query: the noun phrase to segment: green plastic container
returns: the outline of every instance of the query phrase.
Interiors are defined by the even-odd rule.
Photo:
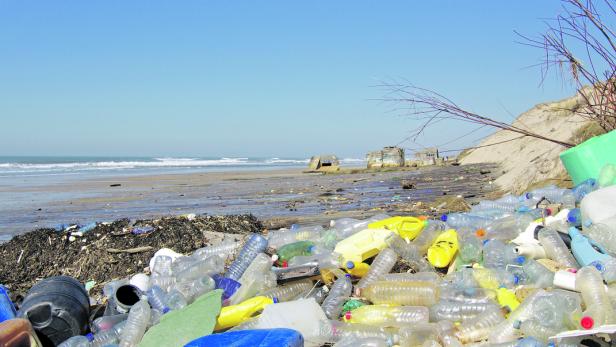
[[[580,144],[561,153],[560,158],[568,173],[571,177],[575,185],[580,183],[587,179],[592,178],[597,179],[603,166],[608,163],[616,163],[616,129],[606,134],[594,137]]]

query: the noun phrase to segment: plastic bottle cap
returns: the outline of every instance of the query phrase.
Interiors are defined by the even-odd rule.
[[[604,267],[602,263],[598,261],[595,261],[590,264],[590,265],[594,266],[598,271],[602,272],[604,271]]]
[[[351,275],[349,274],[345,274],[345,277],[350,278],[351,278]]]
[[[348,270],[349,268],[349,270],[354,268],[355,266],[353,262],[351,261],[347,261],[346,266]]]
[[[585,221],[583,222],[585,223],[583,223],[585,227],[589,227],[593,224],[591,220],[589,219]]]
[[[594,327],[594,322],[593,318],[588,316],[585,316],[581,318],[580,323],[583,328],[589,330],[587,329],[592,329],[593,325]]]
[[[351,311],[347,311],[345,314],[345,318],[346,320],[350,320],[352,318],[352,314]]]
[[[533,195],[531,195],[533,194],[529,192],[525,194],[524,195],[526,199],[531,199]]]
[[[518,285],[517,284],[519,283],[520,279],[521,278],[517,275],[515,275],[513,276],[514,284]]]
[[[292,231],[299,229],[299,225],[297,224],[292,224],[289,229]]]
[[[313,253],[316,247],[315,245],[312,245],[308,247],[307,250],[309,253]]]
[[[276,262],[279,258],[280,257],[276,254],[273,254],[271,258],[273,262]]]
[[[521,265],[522,264],[525,262],[526,258],[526,257],[521,255],[516,258],[516,262]]]
[[[486,233],[487,232],[483,229],[478,229],[475,231],[475,235],[478,237],[484,237]]]
[[[569,223],[577,223],[577,219],[575,215],[573,215],[570,213],[569,212],[567,219]]]
[[[86,334],[85,336],[88,340],[88,341],[92,342],[94,339],[94,335],[91,333]]]
[[[167,307],[164,307],[162,311],[163,314],[165,314],[169,312],[171,310]]]
[[[286,260],[282,262],[282,266],[283,268],[287,268],[288,267],[288,263]]]
[[[521,321],[519,320],[515,320],[513,323],[513,327],[516,329],[520,329],[521,323]]]
[[[278,303],[279,301],[277,297],[273,297],[273,299],[272,297],[273,303]]]
[[[484,246],[491,240],[487,239],[483,241],[483,244]]]
[[[443,214],[440,218],[441,221],[446,222],[448,218],[446,214]]]

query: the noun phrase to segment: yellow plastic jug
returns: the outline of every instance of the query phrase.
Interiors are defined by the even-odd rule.
[[[335,247],[334,252],[340,254],[345,265],[350,261],[357,264],[378,254],[383,249],[386,247],[385,238],[394,231],[383,229],[365,229],[347,238],[340,241]]]
[[[414,217],[402,216],[395,216],[379,221],[368,224],[368,228],[373,229],[386,229],[394,231],[402,237],[408,240],[413,240],[423,229],[427,222],[419,218]]]
[[[215,327],[215,331],[226,329],[238,325],[243,322],[258,314],[267,306],[274,303],[273,299],[263,296],[257,296],[244,301],[239,304],[225,307],[223,307],[217,319],[217,322]]]
[[[434,266],[438,268],[445,268],[451,263],[458,249],[458,242],[457,233],[454,229],[449,229],[437,237],[433,244],[430,247],[427,252],[428,261]]]

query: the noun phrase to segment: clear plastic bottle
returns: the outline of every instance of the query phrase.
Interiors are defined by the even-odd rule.
[[[553,203],[561,203],[566,208],[574,208],[576,199],[573,193],[570,189],[558,188],[554,186],[550,186],[542,188],[536,189],[527,194],[533,201],[537,202],[544,198],[548,200]]]
[[[496,220],[486,227],[484,236],[481,238],[488,239],[496,239],[507,242],[512,240],[519,236],[523,232],[525,231],[529,224],[536,219],[534,215],[530,213],[516,213],[516,214]]]
[[[422,231],[411,243],[418,248],[419,252],[422,256],[426,254],[428,249],[434,242],[437,237],[442,233],[448,229],[447,224],[442,221],[438,220],[428,220],[427,224]]]
[[[398,255],[390,248],[385,248],[376,256],[372,263],[368,272],[359,282],[355,287],[360,290],[375,282],[379,280],[379,277],[390,272],[396,263],[398,259]]]
[[[604,249],[613,254],[616,254],[616,215],[599,223],[595,223],[589,222],[584,225],[583,232],[589,236],[592,240],[600,244]]]
[[[407,305],[408,306],[429,306],[434,304],[438,301],[439,293],[439,288],[436,284],[428,282],[405,282],[377,281],[364,288],[361,292],[362,296],[366,298],[375,304]]]
[[[490,302],[484,302],[472,303],[449,301],[441,301],[430,307],[430,321],[434,322],[442,320],[459,321],[465,321],[481,315],[491,310],[501,309],[496,303]]]
[[[609,284],[616,282],[616,258],[610,256],[609,258],[596,261],[590,264],[590,266],[594,266],[601,274],[605,282]]]
[[[78,335],[70,338],[62,342],[62,343],[57,346],[59,347],[90,347],[91,343],[90,339],[89,338],[85,336]]]
[[[256,256],[260,253],[264,252],[268,245],[268,241],[263,236],[256,234],[252,234],[243,247],[235,261],[231,265],[227,271],[225,277],[238,281]]]
[[[515,276],[511,273],[507,271],[503,271],[502,269],[476,268],[471,270],[472,275],[478,284],[483,288],[489,289],[496,290],[500,287],[513,288],[517,283]]]
[[[561,327],[557,327],[544,325],[537,319],[528,319],[520,323],[519,329],[525,336],[534,338],[539,341],[543,343],[547,343],[549,337],[553,336],[560,332]]]
[[[548,228],[544,228],[539,231],[538,236],[539,241],[545,250],[547,256],[561,265],[569,268],[573,268],[577,269],[579,266],[572,254],[567,247],[562,239],[555,230]]]
[[[242,276],[239,281],[241,285],[237,291],[233,295],[230,299],[230,304],[234,305],[242,302],[254,296],[259,292],[276,287],[276,275],[271,271],[272,265],[272,259],[264,253],[257,254],[252,262]]]
[[[303,256],[297,256],[288,261],[288,266],[290,267],[310,263],[317,263],[319,268],[322,269],[338,268],[341,266],[340,261],[340,255],[336,253],[332,252],[320,253]]]
[[[390,217],[385,214],[379,214],[364,220],[359,220],[351,218],[343,218],[336,220],[332,222],[332,227],[336,229],[338,240],[344,239],[366,228],[367,228],[368,224],[385,219]]]
[[[420,249],[416,244],[407,242],[403,238],[396,234],[392,232],[385,240],[387,246],[393,250],[402,259],[409,263],[413,267],[420,271],[428,271],[432,269],[430,265],[424,258],[422,253]]]
[[[165,291],[158,286],[154,285],[146,292],[147,297],[151,307],[163,313],[167,313],[169,310],[167,303],[167,295]]]
[[[587,194],[593,191],[598,188],[597,183],[597,182],[594,178],[590,178],[582,182],[573,188],[572,191],[576,199],[576,202],[580,202]]]
[[[447,282],[443,282],[440,287],[440,299],[443,301],[449,301],[469,304],[480,303],[493,303],[497,295],[495,290],[482,288],[473,286],[458,286],[455,284]]]
[[[423,306],[399,306],[377,305],[365,305],[348,312],[345,315],[345,320],[354,323],[359,323],[377,326],[388,327],[401,327],[409,324],[428,323],[429,319],[429,311],[427,307]]]
[[[351,281],[350,276],[346,275],[337,279],[332,285],[327,296],[323,302],[321,306],[326,316],[330,319],[337,319],[340,315],[345,299],[351,295],[353,286]]]
[[[494,326],[491,330],[488,339],[490,343],[504,343],[516,340],[520,332],[516,327],[518,326],[518,322],[531,318],[536,313],[534,310],[534,305],[537,300],[548,295],[545,290],[539,289],[531,294],[520,304],[516,310],[512,311],[507,319]]]
[[[467,213],[451,213],[446,215],[441,216],[441,220],[447,223],[451,227],[455,229],[466,228],[472,228],[476,229],[485,228],[492,222],[492,219],[487,217],[474,215]]]
[[[393,345],[396,339],[392,333],[386,331],[382,328],[364,324],[352,323],[347,323],[335,320],[329,320],[321,323],[317,339],[324,344],[337,342],[343,339],[352,337],[357,338],[380,338],[388,341],[389,345]]]
[[[407,326],[400,329],[398,333],[400,342],[400,347],[412,347],[417,346],[428,347],[426,346],[434,347],[441,346],[438,342],[439,336],[439,332],[435,323],[422,323],[420,324],[415,324],[411,326]]]
[[[205,247],[195,250],[191,256],[192,258],[197,259],[204,259],[208,257],[213,255],[217,255],[225,259],[225,260],[232,259],[234,255],[238,252],[242,245],[238,240],[237,242],[224,242],[220,244],[212,246]]]
[[[526,276],[526,283],[523,284],[529,284],[539,288],[547,288],[553,286],[554,278],[554,273],[533,259],[527,258],[524,262],[522,266],[524,272]]]
[[[385,274],[380,276],[379,280],[384,281],[401,281],[405,282],[416,281],[422,281],[431,282],[436,284],[440,283],[442,279],[437,273],[433,272],[419,272],[415,273],[391,273]]]
[[[268,297],[271,298],[276,302],[285,302],[290,301],[309,292],[313,288],[313,284],[312,280],[304,280],[295,282],[282,286],[275,287],[262,292],[257,295]]]
[[[482,257],[483,247],[483,243],[474,233],[468,232],[458,232],[459,244],[459,254],[460,260],[462,260],[464,264],[468,264],[477,263],[481,261]]]
[[[370,337],[360,338],[352,336],[348,336],[343,338],[339,341],[334,344],[333,347],[355,347],[359,346],[364,347],[389,347],[390,345],[387,339],[382,338],[378,337]]]
[[[101,332],[97,333],[93,335],[92,347],[101,347],[110,345],[118,343],[121,334],[127,321],[123,321],[113,326],[111,329]]]
[[[134,304],[131,308],[125,325],[120,335],[120,340],[119,347],[130,347],[137,346],[143,337],[150,321],[151,310],[147,300],[141,299],[138,303]]]
[[[101,332],[106,331],[112,328],[117,324],[125,320],[128,316],[128,314],[117,314],[115,315],[103,316],[95,319],[90,327],[91,331],[95,334]]]
[[[588,266],[580,269],[576,275],[576,288],[581,294],[583,300],[587,307],[593,305],[599,308],[594,315],[590,316],[594,322],[594,326],[599,326],[605,324],[612,324],[616,323],[616,314],[612,306],[604,286],[600,272],[594,267]]]
[[[212,275],[220,273],[224,270],[224,261],[221,257],[217,256],[211,256],[204,259],[195,262],[184,270],[175,273],[175,277],[177,282],[184,282],[193,281],[205,275]]]
[[[173,260],[170,256],[160,255],[159,255],[154,258],[153,268],[151,269],[152,273],[157,275],[164,276],[169,276],[173,273],[171,268]]]
[[[170,292],[166,296],[166,302],[170,310],[177,310],[182,308],[193,302],[198,297],[206,293],[215,289],[215,281],[209,276],[205,276],[190,282],[186,282],[176,283]]]
[[[320,306],[324,302],[329,292],[329,288],[327,286],[324,286],[320,287],[315,287],[304,296],[304,298],[313,298]]]
[[[457,338],[463,343],[476,342],[487,339],[492,327],[505,320],[504,316],[501,310],[496,306],[491,306],[491,307],[475,317],[467,320],[458,326],[458,330],[456,333]]]
[[[517,263],[517,259],[518,257],[514,250],[514,246],[505,244],[499,240],[489,240],[484,244],[483,251],[483,263],[484,267],[488,268],[497,269],[505,269],[508,264],[512,264]]]

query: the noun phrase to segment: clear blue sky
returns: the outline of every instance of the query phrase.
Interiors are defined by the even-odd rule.
[[[474,111],[507,121],[538,103],[571,95],[572,89],[553,77],[540,87],[539,68],[526,68],[538,62],[542,52],[517,44],[514,29],[531,35],[543,30],[542,18],[555,17],[561,6],[558,0],[491,1],[104,1],[41,1],[7,0],[0,1],[0,155],[169,155],[302,157],[321,152],[333,152],[346,157],[361,157],[366,151],[399,142],[419,123],[390,112],[391,106],[374,101],[385,94],[373,85],[389,78],[403,78],[421,86],[435,89]],[[474,128],[454,122],[430,130],[417,141],[423,145],[441,144]],[[454,148],[467,146],[487,131],[481,131],[445,147]]]

